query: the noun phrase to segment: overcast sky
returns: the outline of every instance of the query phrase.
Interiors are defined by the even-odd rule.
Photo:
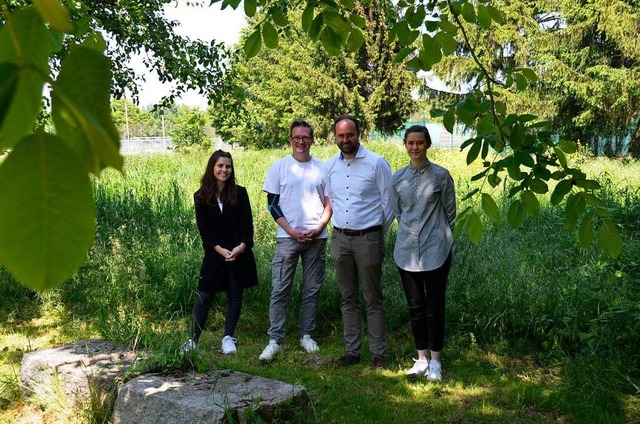
[[[219,2],[209,7],[200,8],[187,6],[185,0],[179,0],[177,5],[173,2],[165,8],[166,17],[177,20],[183,24],[175,31],[180,35],[195,39],[207,41],[214,40],[232,45],[238,40],[240,32],[245,24],[245,17],[242,4],[235,10],[229,7],[222,11]],[[160,83],[155,73],[150,74],[145,70],[140,57],[132,58],[132,66],[139,72],[145,72],[146,80],[140,91],[140,106],[145,106],[157,103],[163,95],[169,94],[170,85]],[[186,94],[178,103],[206,108],[206,99],[192,92]]]

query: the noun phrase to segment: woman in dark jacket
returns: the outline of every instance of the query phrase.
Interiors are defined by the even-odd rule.
[[[217,292],[226,291],[227,297],[224,336],[222,340],[222,352],[226,354],[235,353],[236,349],[234,334],[241,311],[243,289],[257,285],[258,280],[255,259],[252,251],[253,243],[253,222],[250,204],[246,188],[236,185],[232,158],[230,153],[218,149],[209,159],[205,172],[201,179],[201,185],[194,195],[196,219],[204,251],[204,258],[202,263],[193,311],[194,319],[191,331],[191,337],[182,348],[183,354],[197,347],[198,341],[207,320],[210,306]]]

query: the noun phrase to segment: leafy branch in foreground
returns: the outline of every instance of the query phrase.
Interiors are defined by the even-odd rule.
[[[446,56],[461,53],[470,55],[477,67],[468,92],[461,100],[447,104],[445,109],[433,110],[431,116],[442,117],[446,129],[452,133],[456,122],[475,129],[475,136],[465,141],[461,148],[467,148],[467,165],[481,159],[484,170],[472,178],[483,182],[481,186],[467,194],[464,199],[480,199],[481,208],[491,221],[500,222],[500,211],[487,186],[494,188],[501,183],[508,185],[511,202],[507,214],[507,222],[514,227],[520,226],[528,216],[538,216],[540,209],[539,196],[551,192],[551,203],[558,206],[566,197],[564,226],[568,231],[577,231],[580,244],[587,248],[597,237],[598,244],[608,256],[617,257],[622,250],[622,241],[616,225],[611,218],[611,211],[596,193],[601,184],[589,178],[579,168],[570,166],[566,156],[578,150],[575,141],[554,141],[549,123],[538,119],[536,115],[509,113],[507,102],[500,100],[494,86],[523,92],[537,83],[538,77],[529,67],[508,67],[494,71],[476,51],[465,28],[472,27],[488,32],[494,24],[504,25],[504,18],[491,0],[470,1],[466,0],[423,1],[401,0],[397,3],[397,20],[391,31],[391,43],[396,39],[405,47],[397,53],[395,61],[405,63],[413,71],[429,71]],[[302,16],[302,28],[312,40],[320,40],[327,52],[337,56],[345,47],[354,52],[361,48],[361,24],[353,12],[354,6],[352,0],[308,0]],[[457,232],[466,229],[471,240],[477,242],[482,238],[483,224],[477,212],[471,206],[459,213]],[[261,39],[270,39],[266,46],[277,45],[277,32],[265,31],[266,25],[259,25],[246,41],[244,51],[249,56],[255,56],[262,48]],[[278,16],[285,9],[277,7],[287,2],[251,1],[252,9],[257,3],[268,17],[284,28],[288,24]],[[222,0],[222,6],[238,7],[235,1]]]
[[[55,0],[35,0],[33,6],[22,7],[10,14],[3,6],[4,25],[0,32],[0,119],[0,152],[8,152],[0,168],[0,261],[21,283],[40,291],[56,286],[70,277],[84,260],[93,240],[95,229],[95,209],[88,172],[98,175],[104,167],[122,168],[123,159],[119,152],[119,137],[110,114],[111,61],[103,55],[104,40],[96,33],[73,34],[84,38],[84,42],[72,46],[62,62],[56,79],[48,64],[60,44],[51,42],[75,31],[68,10]],[[40,110],[42,91],[46,83],[51,89],[51,113],[56,135],[39,130],[32,133]]]

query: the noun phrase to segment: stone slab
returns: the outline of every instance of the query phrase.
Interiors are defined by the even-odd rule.
[[[101,387],[114,388],[116,383],[116,379],[120,376],[138,360],[141,354],[127,349],[122,346],[115,346],[107,341],[94,339],[77,342],[60,347],[25,353],[21,363],[21,381],[24,392],[27,396],[50,393],[60,389],[71,401],[88,401],[91,390]]]
[[[310,400],[304,387],[230,370],[219,370],[206,373],[190,372],[170,375],[146,374],[129,381],[119,388],[112,418],[113,424],[154,424],[158,423],[171,424],[246,422],[248,417],[257,416],[268,422],[277,418],[286,420],[291,411],[308,405]]]

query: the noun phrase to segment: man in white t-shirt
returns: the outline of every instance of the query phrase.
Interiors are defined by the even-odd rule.
[[[302,261],[303,275],[303,295],[299,321],[300,337],[300,344],[307,353],[316,353],[319,349],[317,344],[310,336],[315,327],[321,287],[325,277],[326,249],[327,234],[325,228],[332,215],[327,189],[324,163],[310,155],[310,148],[313,143],[313,127],[305,121],[297,119],[290,126],[290,136],[291,154],[275,162],[269,169],[263,188],[267,195],[269,211],[278,225],[277,232],[276,250],[272,265],[272,292],[270,300],[270,313],[269,343],[258,358],[264,361],[271,361],[280,350],[285,336],[285,324],[287,304],[291,291],[299,257]]]

